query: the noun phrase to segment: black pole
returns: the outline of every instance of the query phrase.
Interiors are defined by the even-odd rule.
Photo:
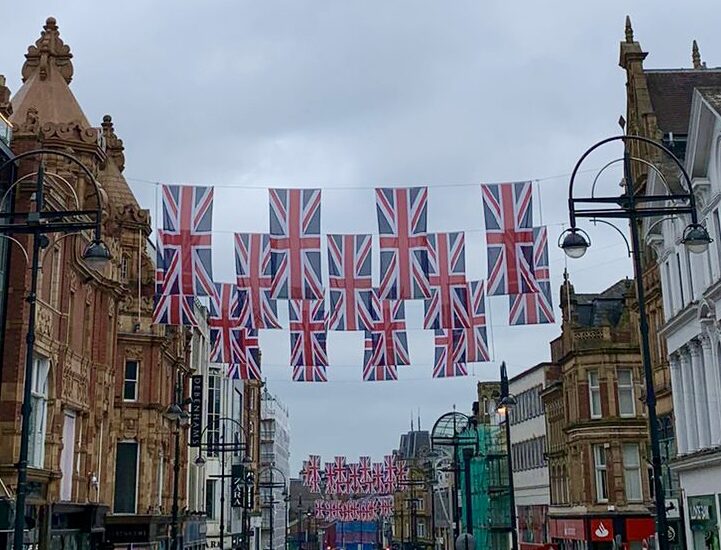
[[[646,392],[646,402],[652,454],[652,463],[654,479],[656,518],[656,527],[659,550],[669,550],[664,488],[662,481],[663,474],[658,431],[658,421],[656,407],[656,398],[651,361],[651,357],[643,280],[643,271],[640,244],[640,240],[634,187],[630,163],[630,156],[626,141],[624,141],[624,176],[626,184],[625,198],[628,204],[627,209],[629,216],[633,262],[639,312],[639,325]]]
[[[180,418],[175,421],[176,426],[174,446],[173,492],[171,528],[172,550],[178,550],[178,526],[179,504],[179,485],[180,463]],[[175,403],[180,407],[181,397],[181,385],[179,373],[176,373]]]
[[[466,526],[466,533],[473,534],[472,512],[471,479],[471,463],[472,449],[466,448],[463,449],[464,463],[464,487],[465,497],[464,502]]]
[[[285,505],[284,529],[285,539],[284,550],[288,550],[289,536],[288,526],[289,520],[289,504],[290,496],[288,490],[288,494],[284,497]]]
[[[452,469],[453,477],[453,489],[451,494],[452,498],[453,518],[453,522],[454,542],[458,537],[460,533],[458,502],[458,472],[459,468],[458,459],[458,443],[455,425],[456,424],[455,415],[454,416],[453,455]]]
[[[224,550],[224,531],[225,527],[224,523],[225,519],[224,491],[225,475],[225,455],[226,451],[225,446],[225,422],[222,422],[221,437],[222,442],[220,451],[221,457],[220,501],[220,518],[219,535],[220,549]]]
[[[405,547],[405,534],[404,523],[405,517],[404,510],[405,512],[405,507],[404,503],[402,503],[401,512],[401,548],[404,549]]]
[[[33,234],[33,243],[31,263],[31,288],[26,300],[29,305],[28,327],[26,337],[26,354],[23,395],[23,400],[21,410],[21,426],[19,459],[17,465],[16,508],[16,513],[14,525],[14,549],[19,550],[23,549],[25,521],[25,506],[27,490],[27,469],[28,465],[30,416],[32,412],[32,383],[35,335],[35,327],[39,262],[39,254],[44,236],[38,231]],[[36,189],[35,212],[40,212],[43,207],[44,164],[40,163],[36,183]]]
[[[273,483],[273,470],[271,467],[270,472],[270,508],[269,521],[270,535],[269,550],[274,550],[274,512],[274,506]]]
[[[431,534],[432,546],[434,550],[436,546],[436,535],[435,512],[435,469],[432,463],[430,466],[431,475],[430,486],[430,494],[431,500],[430,504],[431,510]]]
[[[507,461],[510,515],[510,525],[512,544],[512,550],[518,550],[518,535],[516,527],[517,526],[513,472],[513,465],[511,449],[510,408],[506,404],[504,417]],[[500,370],[501,374],[501,400],[509,397],[509,384],[505,362],[502,362]]]

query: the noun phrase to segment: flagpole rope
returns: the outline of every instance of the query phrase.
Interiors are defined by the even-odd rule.
[[[393,186],[387,187],[427,187],[428,189],[445,188],[452,188],[475,187],[485,184],[526,181],[537,182],[549,181],[559,179],[570,178],[570,172],[556,175],[537,178],[521,179],[511,179],[498,182],[485,181],[481,181],[470,183],[457,183]],[[277,187],[277,184],[271,185],[220,184],[200,184],[183,182],[183,185],[200,186],[210,186],[218,188],[258,190],[266,190]],[[297,187],[298,189],[311,188],[335,191],[368,190],[373,190],[378,187],[386,187],[382,185],[372,186],[367,185],[341,186],[310,185],[305,187]],[[128,181],[151,185],[159,185],[164,182],[145,178],[126,177],[127,182]],[[599,169],[588,169],[577,172],[580,174],[593,172],[597,172]],[[281,186],[284,188],[291,188],[286,186]]]

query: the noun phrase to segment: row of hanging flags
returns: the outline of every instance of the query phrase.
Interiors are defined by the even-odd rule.
[[[317,519],[330,522],[339,521],[343,522],[358,521],[372,521],[382,518],[387,518],[393,515],[394,508],[393,495],[366,497],[357,500],[331,500],[317,499],[314,503],[314,514]]]
[[[386,455],[383,462],[375,463],[367,456],[359,457],[358,463],[348,463],[345,456],[335,456],[333,462],[326,462],[321,472],[321,457],[317,455],[310,455],[308,459],[303,462],[301,473],[301,480],[304,486],[308,488],[311,493],[322,493],[327,496],[336,495],[370,495],[374,496],[391,495],[402,488],[409,480],[409,470],[407,462],[392,455]]]
[[[435,333],[435,362],[432,377],[440,378],[467,375],[467,363],[488,361],[485,296],[509,295],[510,325],[554,323],[550,286],[547,227],[532,225],[532,182],[481,184],[486,233],[488,269],[487,281],[467,281],[465,271],[465,232],[427,233],[427,187],[375,189],[380,249],[380,285],[373,286],[371,260],[372,238],[370,234],[327,234],[328,290],[327,298],[321,271],[321,189],[269,189],[270,233],[235,233],[236,282],[214,282],[211,261],[213,187],[162,185],[163,222],[157,233],[157,260],[154,323],[197,326],[193,305],[194,297],[208,296],[212,362],[229,364],[229,377],[243,379],[261,379],[259,329],[281,329],[277,314],[278,300],[288,300],[292,380],[307,382],[327,382],[327,331],[365,331],[363,381],[398,380],[397,367],[411,364],[407,340],[404,301],[424,300],[425,308],[423,327]]]

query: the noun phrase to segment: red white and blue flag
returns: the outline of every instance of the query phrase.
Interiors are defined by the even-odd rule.
[[[336,494],[348,494],[348,483],[346,457],[344,456],[335,456],[332,465],[331,471],[335,482],[336,490]]]
[[[465,332],[471,329],[438,329],[434,331],[435,335],[435,362],[432,376],[435,378],[444,378],[461,376],[465,376],[468,374],[465,355],[466,348],[465,341],[466,336]]]
[[[473,281],[468,283],[469,293],[469,319],[470,327],[463,330],[464,336],[463,343],[465,358],[467,363],[476,362],[486,362],[490,360],[487,339],[484,281]]]
[[[515,182],[517,183],[483,184],[482,189],[487,247],[488,279],[487,283],[489,295],[512,295],[538,291],[533,271],[533,233],[532,210],[532,182]]]
[[[379,288],[382,299],[430,299],[430,288],[428,279],[427,224],[427,187],[414,187],[412,188],[376,188],[377,215],[380,238],[380,251],[381,271]]]
[[[281,328],[277,318],[277,302],[270,297],[272,281],[270,260],[271,256],[269,235],[258,233],[235,233],[235,251],[236,279],[242,303],[248,304],[248,315],[243,319],[245,327],[257,329],[264,329]]]
[[[258,335],[258,330],[249,328],[240,328],[237,332],[237,346],[240,350],[240,360],[235,363],[230,364],[228,368],[228,376],[230,379],[251,380],[261,380],[261,359]]]
[[[328,364],[328,358],[326,350],[326,319],[323,300],[289,300],[289,321],[291,348],[291,355],[290,359],[293,369],[293,380],[307,382],[327,382],[326,368]]]
[[[383,334],[366,331],[364,341],[364,358],[363,381],[392,381],[398,379],[397,368],[396,364],[386,365],[377,363],[385,362],[383,358],[384,350],[381,341],[384,337]]]
[[[375,290],[372,299],[374,314],[373,326],[366,338],[371,340],[370,354],[366,353],[365,360],[365,366],[387,366],[410,365],[410,357],[407,340],[404,302],[400,300],[381,300]]]
[[[270,189],[270,235],[272,286],[270,295],[274,299],[322,299],[324,294],[321,271],[320,231],[321,227],[321,191],[317,189]]]
[[[371,493],[372,475],[372,465],[371,460],[369,456],[361,456],[359,459],[359,468],[360,482],[362,486],[362,492],[367,493]]]
[[[509,321],[510,325],[547,324],[555,322],[552,300],[549,265],[547,230],[546,226],[534,228],[534,273],[539,292],[520,294],[510,297]]]
[[[162,240],[164,275],[160,294],[168,295],[197,296],[210,296],[214,293],[211,256],[213,192],[213,187],[184,186],[180,185],[162,185],[163,229],[157,232]]]
[[[152,323],[156,324],[194,326],[198,326],[198,322],[194,312],[194,296],[191,295],[187,296],[180,294],[163,294],[163,287],[165,279],[165,256],[163,248],[162,235],[159,231],[157,238],[156,251],[155,285],[154,304]]]
[[[347,478],[348,494],[361,494],[362,492],[361,476],[360,471],[360,465],[357,463],[350,463],[347,467]]]
[[[304,470],[303,481],[305,486],[309,488],[312,493],[320,493],[320,481],[321,477],[320,456],[316,455],[310,455],[308,461],[304,462]]]
[[[372,238],[370,234],[345,235],[332,234],[328,236],[328,259],[330,310],[328,330],[352,331],[369,329],[372,322],[371,300],[372,288],[371,252]]]
[[[237,287],[233,284],[227,283],[214,283],[215,291],[210,297],[208,323],[211,344],[210,355],[210,361],[216,363],[238,363],[242,360],[243,351],[240,347],[240,337],[239,333],[242,329],[240,319],[240,313],[241,309]]]
[[[425,307],[424,329],[454,328],[464,328],[469,326],[467,315],[467,291],[465,271],[465,241],[463,232],[442,233],[428,234],[429,281],[431,290],[431,298],[424,301]]]

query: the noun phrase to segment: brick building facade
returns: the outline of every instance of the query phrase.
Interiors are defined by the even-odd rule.
[[[89,268],[80,257],[89,237],[83,233],[53,234],[42,252],[37,306],[30,447],[29,492],[25,514],[34,522],[25,539],[47,547],[98,547],[106,535],[122,543],[129,531],[104,532],[106,515],[119,511],[135,516],[169,514],[172,491],[172,428],[162,414],[172,401],[175,377],[186,365],[185,332],[151,325],[154,266],[146,240],[150,232],[150,213],[140,208],[122,175],[124,160],[122,142],[116,137],[110,116],[97,128],[89,122],[69,87],[73,74],[72,54],[60,37],[56,21],[49,17],[39,39],[29,49],[22,69],[23,83],[9,106],[0,101],[14,128],[10,149],[16,154],[40,148],[55,149],[72,154],[90,170],[100,187],[103,239],[112,254],[112,261],[100,270]],[[20,410],[22,401],[28,308],[25,297],[30,285],[30,275],[22,249],[14,245],[9,248],[7,307],[0,389],[0,477],[12,496],[16,482],[15,466],[20,446]],[[47,209],[96,208],[98,199],[82,170],[56,156],[45,156]],[[30,211],[31,189],[38,162],[30,159],[19,164],[17,176],[24,179],[15,189],[14,206],[17,210]],[[123,473],[135,475],[135,494],[118,485],[119,461],[128,459],[135,445],[135,468],[126,467]],[[141,521],[133,526],[133,537],[143,530],[148,541],[154,536],[149,524],[143,528]],[[156,529],[156,539],[168,538],[166,527]],[[26,249],[32,240],[18,234],[17,239]],[[180,504],[183,508],[186,496],[182,487]],[[155,488],[140,492],[137,487]]]
[[[551,343],[552,362],[546,367],[546,384],[542,396],[546,413],[551,505],[549,509],[549,537],[562,548],[577,548],[579,543],[591,548],[611,548],[610,543],[618,536],[622,542],[638,545],[654,531],[655,525],[649,510],[652,504],[648,467],[649,457],[647,422],[641,396],[643,377],[637,329],[630,319],[633,297],[633,280],[622,280],[600,294],[577,294],[567,278],[561,289],[561,307],[563,314],[562,334]]]

